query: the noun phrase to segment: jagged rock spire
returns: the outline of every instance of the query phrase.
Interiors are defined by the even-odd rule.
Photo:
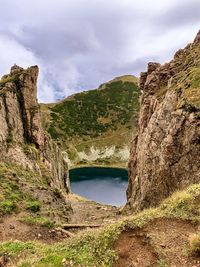
[[[15,64],[11,67],[10,72],[11,75],[14,74],[18,73],[24,70],[23,68]]]

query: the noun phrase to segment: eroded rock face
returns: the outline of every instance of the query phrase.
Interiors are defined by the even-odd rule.
[[[156,63],[149,63],[147,72],[141,74],[140,86],[143,91],[141,102],[139,121],[139,128],[137,136],[132,142],[130,159],[129,164],[129,184],[127,192],[128,201],[127,206],[136,211],[159,204],[161,200],[169,196],[172,192],[186,187],[191,184],[200,182],[200,39],[198,34],[193,44],[188,45],[185,49],[179,50],[172,61],[162,66]]]
[[[20,164],[25,168],[29,168],[38,172],[41,172],[41,165],[43,165],[50,174],[51,184],[65,191],[69,191],[69,184],[67,176],[67,165],[63,158],[62,153],[49,137],[44,131],[41,124],[41,118],[39,105],[37,99],[37,81],[39,69],[36,65],[25,70],[15,64],[11,69],[10,74],[4,75],[0,81],[0,160]]]

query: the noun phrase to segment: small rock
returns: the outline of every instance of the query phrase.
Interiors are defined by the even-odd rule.
[[[13,225],[9,225],[10,230],[11,229],[15,229],[15,226]]]

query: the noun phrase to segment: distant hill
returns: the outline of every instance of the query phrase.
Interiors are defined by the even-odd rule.
[[[41,106],[43,117],[43,122],[44,126],[50,134],[53,139],[66,151],[66,156],[71,165],[93,164],[100,165],[125,165],[129,156],[129,144],[132,138],[137,118],[139,106],[139,100],[140,92],[138,88],[138,79],[130,75],[125,75],[114,79],[101,85],[98,89],[86,91],[72,95],[57,103],[53,104],[42,104]]]

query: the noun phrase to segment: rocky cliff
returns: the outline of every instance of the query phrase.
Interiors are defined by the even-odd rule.
[[[51,139],[44,131],[41,124],[40,108],[37,99],[37,79],[39,70],[36,65],[25,70],[22,68],[15,65],[11,69],[10,74],[4,75],[0,81],[0,161],[21,165],[23,168],[32,170],[42,175],[45,173],[49,178],[49,184],[58,188],[64,191],[69,191],[69,184],[67,176],[67,165],[59,148],[55,145]]]
[[[132,144],[129,165],[129,184],[127,192],[128,202],[127,206],[136,211],[155,205],[175,191],[186,187],[190,184],[200,182],[200,31],[193,43],[178,51],[171,62],[161,65],[157,63],[149,63],[147,72],[141,73],[140,83],[140,87],[143,92],[140,105],[139,126],[138,133]]]

